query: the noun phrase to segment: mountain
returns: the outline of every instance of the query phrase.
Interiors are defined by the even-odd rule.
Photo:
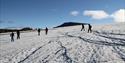
[[[66,22],[58,26],[54,27],[55,28],[63,27],[72,26],[84,24],[85,25],[89,23],[83,23],[71,22]]]
[[[0,33],[10,32],[14,31],[13,32],[18,30],[22,31],[33,30],[31,27],[21,27],[23,28],[19,27],[21,28],[15,27],[10,27],[6,28],[2,28],[0,29]]]

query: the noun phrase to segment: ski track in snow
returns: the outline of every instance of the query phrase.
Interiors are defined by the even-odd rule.
[[[84,31],[75,31],[81,28],[77,27],[74,27],[72,28],[63,28],[55,29],[48,32],[50,33],[46,36],[42,30],[41,35],[42,36],[37,36],[37,32],[22,33],[21,35],[21,39],[19,40],[15,40],[15,42],[11,42],[9,41],[10,39],[8,35],[1,35],[0,40],[0,63],[125,63],[125,34],[121,32],[122,33],[118,33],[103,31],[98,31],[96,30],[92,32],[94,33],[88,33]]]

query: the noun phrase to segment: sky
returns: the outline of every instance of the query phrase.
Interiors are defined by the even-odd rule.
[[[64,22],[79,22],[83,23],[100,24],[108,24],[118,22],[125,22],[125,0],[0,0],[0,28],[11,27],[33,27],[35,28],[40,27],[38,28],[53,27],[62,24]]]

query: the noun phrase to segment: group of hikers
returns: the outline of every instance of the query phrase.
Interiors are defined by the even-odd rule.
[[[46,26],[45,31],[46,36],[48,33],[48,28]],[[40,28],[36,31],[38,31],[38,36],[40,36],[40,33],[41,29]]]
[[[92,31],[92,27],[89,23],[88,25],[88,33],[91,33]],[[11,42],[14,42],[14,33],[13,31],[10,35],[11,39]],[[17,37],[17,39],[20,39],[20,31],[18,30],[16,31]],[[45,31],[46,36],[48,33],[48,28],[46,26]],[[40,33],[41,29],[39,27],[37,31],[38,31],[38,36],[40,36]],[[85,28],[83,23],[82,26],[81,31],[84,30],[85,32]]]
[[[92,31],[92,27],[89,23],[88,25],[88,33],[91,33]],[[85,32],[85,28],[83,23],[82,26],[81,32],[83,29]]]
[[[14,37],[15,35],[13,31],[10,35],[11,39],[11,42],[14,42]],[[16,32],[17,36],[17,39],[20,39],[20,31],[18,29]],[[48,33],[48,28],[46,27],[45,32],[46,36]],[[40,33],[41,29],[39,27],[38,32],[38,36],[40,36]]]
[[[14,33],[13,31],[10,35],[11,39],[11,42],[15,41],[14,40]],[[18,30],[16,31],[17,35],[17,39],[20,39],[20,31]]]

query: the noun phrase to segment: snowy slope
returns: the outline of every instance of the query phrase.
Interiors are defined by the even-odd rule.
[[[20,40],[15,40],[15,42],[10,42],[10,38],[8,34],[2,35],[0,35],[0,63],[125,63],[125,31],[124,24],[122,24],[122,28],[121,25],[98,26],[94,26],[93,29],[93,33],[87,33],[87,29],[86,31],[80,31],[81,27],[82,26],[76,26],[60,28],[49,30],[49,34],[47,35],[45,35],[44,31],[41,32],[41,36],[37,36],[37,32],[21,33],[21,38]],[[16,37],[14,38],[16,39]]]

